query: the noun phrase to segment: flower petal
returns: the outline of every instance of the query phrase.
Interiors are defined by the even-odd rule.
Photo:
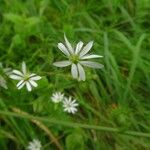
[[[66,56],[70,56],[70,55],[67,49],[62,43],[58,43],[58,47]]]
[[[54,62],[53,65],[57,67],[65,67],[71,65],[71,62],[69,61],[61,61],[57,62]]]
[[[100,55],[96,55],[92,54],[93,55],[85,55],[82,57],[80,58],[83,59],[88,59],[97,58],[104,57]]]
[[[17,80],[22,80],[22,77],[17,75],[12,74],[13,75],[8,76],[12,79]]]
[[[41,78],[41,77],[35,74],[32,74],[29,76],[31,80],[40,80]]]
[[[26,65],[24,61],[22,63],[22,71],[25,76],[26,73]]]
[[[8,76],[12,74],[12,69],[10,68],[5,68],[3,69],[6,75]]]
[[[17,88],[20,89],[24,86],[26,82],[24,80],[21,80],[19,83],[18,81]]]
[[[27,90],[30,91],[32,90],[31,84],[27,81],[26,84]]]
[[[83,49],[80,53],[80,57],[81,57],[88,53],[92,47],[93,45],[93,41],[90,41]]]
[[[100,69],[104,67],[105,66],[101,64],[96,62],[86,61],[80,61],[81,64],[88,67]]]
[[[30,84],[35,87],[39,86],[38,85],[35,81],[31,80],[29,80]]]
[[[18,87],[19,91],[25,84],[25,82],[24,82]]]
[[[6,81],[0,74],[0,86],[6,89],[8,89],[6,82]]]
[[[71,54],[74,54],[74,51],[72,47],[65,34],[64,33],[64,37],[66,45],[68,49]]]
[[[17,87],[18,87],[25,81],[23,80],[22,80],[18,82]]]
[[[17,70],[14,70],[11,72],[19,76],[23,77],[24,76],[23,73]]]
[[[82,66],[78,63],[77,65],[79,73],[79,82],[81,80],[85,81],[85,72]]]
[[[77,65],[73,64],[72,63],[71,69],[71,73],[74,79],[75,77],[75,79],[78,78],[78,72]]]
[[[76,46],[75,54],[78,54],[80,51],[83,45],[83,42],[81,40]]]

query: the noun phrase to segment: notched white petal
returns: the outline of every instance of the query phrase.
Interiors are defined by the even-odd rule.
[[[22,80],[18,82],[17,87],[18,87],[25,81],[23,80]]]
[[[93,55],[85,55],[82,57],[80,58],[84,60],[84,59],[88,59],[99,58],[104,57],[100,55],[96,55],[92,54]]]
[[[67,49],[64,45],[65,44],[59,43],[58,42],[58,47],[66,56],[70,56],[70,55]]]
[[[83,46],[83,42],[81,40],[77,45],[76,47],[75,54],[78,54],[81,50],[81,49]]]
[[[80,61],[81,64],[85,66],[93,68],[100,69],[104,67],[105,66],[101,64],[96,62],[88,61]]]
[[[6,89],[8,89],[6,82],[6,81],[0,74],[0,86]]]
[[[23,77],[17,75],[13,75],[13,74],[9,76],[11,79],[18,80],[22,80]]]
[[[38,85],[35,81],[31,80],[29,80],[30,84],[35,87],[39,86]]]
[[[31,80],[40,80],[41,78],[41,77],[35,74],[31,74],[30,77]]]
[[[57,62],[54,62],[53,65],[57,67],[65,67],[71,65],[71,62],[69,61],[61,61]]]
[[[26,84],[27,90],[30,92],[32,89],[31,85],[27,80]]]
[[[12,73],[22,77],[23,75],[23,73],[17,70],[13,70]]]
[[[79,82],[81,80],[85,81],[86,76],[85,78],[85,72],[83,68],[80,64],[77,64],[78,69],[79,73]]]
[[[21,82],[17,84],[17,87],[19,90],[27,83],[23,81],[24,82],[19,81]]]
[[[80,57],[81,57],[88,53],[92,47],[93,45],[93,41],[90,41],[83,49],[80,53]]]
[[[64,37],[66,45],[68,49],[71,54],[74,54],[74,51],[72,47],[65,34],[64,33]]]
[[[22,63],[22,70],[23,74],[26,74],[26,65],[24,61]]]
[[[73,64],[72,63],[71,69],[71,73],[74,79],[75,77],[75,79],[78,78],[78,72],[77,65]]]

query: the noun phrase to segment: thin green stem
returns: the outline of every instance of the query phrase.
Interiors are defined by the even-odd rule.
[[[116,128],[111,127],[107,127],[94,125],[85,124],[79,123],[67,122],[53,119],[40,117],[36,117],[31,115],[26,115],[15,113],[8,111],[0,111],[0,114],[3,115],[16,117],[28,119],[35,119],[40,121],[49,123],[54,124],[56,124],[64,126],[71,127],[75,128],[78,127],[86,129],[92,129],[102,131],[108,132],[119,133],[121,134],[134,136],[145,137],[150,138],[150,133],[146,133],[133,131],[128,131],[120,132],[120,130]]]

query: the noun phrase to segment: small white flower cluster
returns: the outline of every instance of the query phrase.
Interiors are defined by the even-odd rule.
[[[65,97],[63,93],[59,92],[56,92],[52,94],[51,98],[52,102],[57,103],[62,102],[62,106],[63,106],[65,112],[72,113],[73,114],[77,112],[77,108],[75,108],[79,105],[74,98],[73,100],[71,96],[69,97]]]
[[[33,141],[29,142],[28,147],[27,145],[27,150],[41,150],[42,147],[41,142],[37,139],[33,139]]]

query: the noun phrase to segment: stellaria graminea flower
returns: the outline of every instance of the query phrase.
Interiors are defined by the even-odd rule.
[[[27,90],[30,91],[32,90],[32,87],[36,87],[38,86],[36,82],[34,82],[41,79],[41,77],[33,73],[30,73],[27,71],[25,62],[23,62],[22,65],[22,72],[18,70],[13,70],[13,74],[9,76],[11,77],[10,78],[14,79],[15,80],[20,80],[17,85],[17,88],[20,89],[25,85],[26,85]]]
[[[58,103],[62,101],[64,98],[64,94],[60,92],[55,92],[54,94],[53,92],[51,99],[54,103]]]
[[[33,139],[33,141],[29,142],[29,145],[27,146],[27,150],[41,150],[42,144],[41,146],[41,142],[37,139]]]
[[[75,98],[73,101],[71,97],[67,98],[65,97],[63,101],[63,103],[64,111],[70,113],[75,114],[73,113],[77,112],[77,108],[76,107],[78,106],[78,102],[77,104]]]
[[[88,54],[88,53],[91,49],[93,45],[93,41],[91,41],[86,45],[83,48],[83,42],[81,41],[78,43],[77,44],[75,49],[73,48],[68,40],[64,34],[65,44],[65,45],[61,43],[58,43],[58,47],[64,55],[66,55],[69,60],[60,61],[58,62],[54,62],[53,65],[57,67],[65,67],[71,65],[71,73],[73,77],[74,78],[80,80],[78,81],[83,80],[84,82],[86,78],[85,76],[85,72],[82,66],[91,67],[91,68],[95,68],[99,69],[103,67],[103,65],[99,63],[91,61],[88,61],[88,59],[99,58],[104,56],[92,54]]]

